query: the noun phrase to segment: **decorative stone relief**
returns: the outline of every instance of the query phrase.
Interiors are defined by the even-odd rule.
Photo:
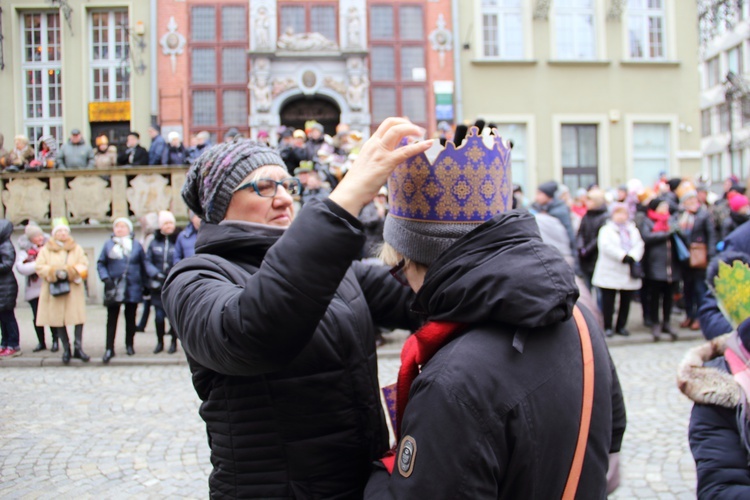
[[[357,7],[353,6],[349,8],[347,15],[347,48],[354,49],[361,48],[361,19]]]
[[[38,179],[32,178],[17,178],[10,181],[6,184],[6,189],[2,193],[2,199],[6,209],[5,217],[15,224],[19,223],[25,219],[40,221],[46,219],[49,210],[50,198],[50,193],[45,183]]]
[[[338,93],[342,95],[346,95],[347,89],[347,85],[342,81],[333,77],[325,77],[324,82],[325,86],[332,89]]]
[[[536,0],[536,4],[533,15],[533,19],[538,20],[548,20],[549,10],[552,0]]]
[[[279,38],[277,42],[277,47],[283,50],[299,52],[316,51],[323,51],[327,52],[334,51],[338,51],[338,46],[336,42],[328,39],[320,33],[294,33],[293,28],[289,27]]]
[[[437,28],[430,33],[429,38],[433,50],[437,51],[439,56],[439,63],[441,68],[444,67],[445,61],[445,52],[452,50],[452,33],[446,29],[446,23],[443,14],[440,13],[436,23]]]
[[[369,81],[366,75],[353,74],[349,76],[349,84],[346,91],[346,98],[348,103],[352,110],[358,111],[362,109],[366,98],[368,94]]]
[[[251,90],[252,98],[252,102],[258,112],[265,112],[271,109],[272,102],[272,87],[266,74],[254,74],[247,87]]]
[[[130,182],[131,187],[127,188],[127,198],[131,209],[137,218],[151,212],[157,212],[163,210],[168,210],[170,206],[172,189],[168,184],[167,178],[159,174],[141,174],[132,179]]]
[[[290,89],[297,87],[297,83],[294,79],[290,78],[275,78],[272,82],[272,96],[275,98],[280,94]]]
[[[98,176],[77,176],[75,179],[69,182],[69,189],[65,191],[65,199],[67,208],[72,218],[79,219],[85,219],[87,218],[101,220],[108,218],[107,213],[109,211],[112,198],[112,193],[111,189],[107,187],[107,182]]]
[[[176,70],[176,56],[182,54],[186,41],[185,37],[177,31],[178,26],[173,16],[171,16],[167,26],[168,32],[163,35],[160,40],[160,45],[162,46],[163,54],[170,57],[172,73],[174,74]]]
[[[257,9],[253,22],[253,29],[255,40],[255,50],[262,51],[268,51],[272,50],[271,35],[270,36],[271,25],[271,21],[268,10],[265,6],[262,6]]]
[[[612,0],[611,5],[608,11],[607,17],[609,20],[618,21],[620,20],[623,13],[628,0]]]

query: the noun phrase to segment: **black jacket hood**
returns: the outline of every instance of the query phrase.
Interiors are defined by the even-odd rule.
[[[263,234],[259,231],[251,232],[235,226],[203,223],[197,237],[195,247],[196,253],[204,253],[217,255],[234,262],[246,262],[259,267],[269,248],[278,240],[282,233],[276,234]]]
[[[13,224],[9,220],[5,219],[0,219],[0,243],[10,240],[13,230]]]
[[[415,308],[424,313],[432,320],[443,320],[470,323],[498,322],[519,327],[532,328],[553,324],[570,318],[579,293],[572,268],[565,262],[559,251],[543,243],[534,216],[520,211],[511,211],[497,216],[460,239],[429,268],[422,287],[416,297]]]

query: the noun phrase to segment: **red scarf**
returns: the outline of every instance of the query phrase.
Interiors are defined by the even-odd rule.
[[[665,232],[669,231],[669,226],[668,222],[670,218],[670,213],[658,213],[653,210],[649,209],[647,213],[648,218],[655,222],[653,230],[655,232]]]
[[[396,425],[393,426],[397,444],[401,437],[401,426],[405,409],[408,403],[410,389],[412,384],[420,372],[420,367],[427,363],[437,351],[465,328],[466,324],[457,322],[439,321],[430,321],[414,334],[407,339],[401,353],[401,366],[398,374],[396,400]],[[392,450],[381,460],[391,474],[395,459],[395,451]]]

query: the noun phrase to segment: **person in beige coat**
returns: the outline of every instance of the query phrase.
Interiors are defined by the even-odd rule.
[[[40,251],[36,261],[36,273],[45,281],[42,285],[36,324],[40,326],[49,326],[56,335],[63,346],[62,361],[66,364],[70,363],[71,353],[69,339],[66,326],[75,325],[75,339],[73,357],[88,363],[90,358],[82,349],[82,339],[83,325],[86,321],[84,279],[87,277],[88,259],[81,246],[77,244],[70,234],[69,227],[65,220],[55,221],[50,239]],[[68,279],[70,286],[70,292],[63,295],[51,296],[49,284]]]

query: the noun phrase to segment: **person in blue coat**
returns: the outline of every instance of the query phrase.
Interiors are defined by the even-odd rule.
[[[167,144],[163,136],[161,136],[161,128],[157,125],[153,125],[147,130],[152,140],[148,153],[149,157],[149,165],[161,165],[164,152],[167,148]]]
[[[189,218],[190,224],[178,234],[175,245],[173,256],[173,264],[176,264],[183,259],[193,256],[195,253],[195,246],[201,219],[191,210],[189,213]]]
[[[133,343],[136,329],[136,312],[137,306],[143,299],[143,276],[147,275],[145,265],[145,253],[139,242],[132,237],[133,226],[130,220],[124,217],[120,217],[115,220],[113,224],[114,233],[110,240],[105,243],[97,263],[97,267],[100,279],[105,283],[105,290],[116,286],[116,282],[124,276],[127,282],[124,303],[126,331],[125,345],[127,354],[131,355],[135,354]],[[108,306],[106,349],[103,360],[106,365],[115,355],[114,344],[121,302]]]
[[[705,294],[704,299],[699,310],[700,326],[703,334],[706,339],[712,339],[721,335],[733,331],[732,327],[720,310],[717,304],[716,299],[710,289]],[[746,222],[740,226],[728,235],[723,242],[722,252],[735,251],[750,254],[750,222]]]
[[[149,279],[149,287],[151,291],[151,302],[155,310],[155,327],[157,335],[157,343],[153,353],[158,354],[164,350],[165,321],[166,317],[161,298],[161,288],[171,268],[174,259],[175,245],[177,237],[175,216],[169,211],[160,211],[158,215],[159,230],[154,233],[154,237],[147,251],[145,264]],[[170,326],[171,344],[167,353],[172,354],[176,352],[177,344],[177,338],[174,328]]]

